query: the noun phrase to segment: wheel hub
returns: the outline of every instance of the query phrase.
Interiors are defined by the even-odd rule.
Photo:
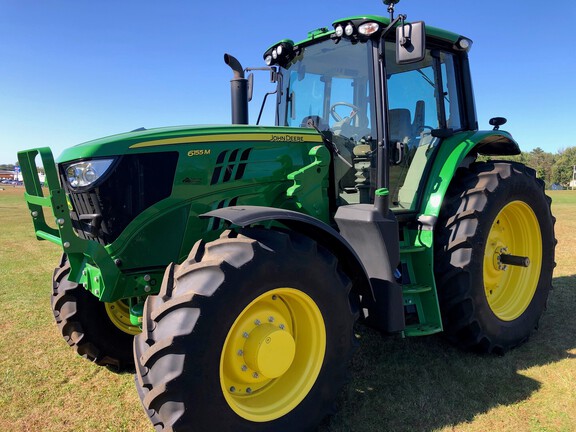
[[[259,373],[268,378],[276,378],[284,374],[289,368],[293,362],[296,348],[295,342],[292,336],[287,332],[271,324],[262,324],[254,329],[249,335],[244,346],[244,358],[248,366]]]
[[[503,271],[507,270],[507,266],[501,262],[501,255],[506,253],[508,248],[504,247],[496,247],[493,254],[493,261],[494,269]]]
[[[130,318],[130,310],[127,298],[110,303],[105,303],[105,310],[111,322],[119,329],[126,333],[134,336],[142,332],[140,326],[133,324]]]

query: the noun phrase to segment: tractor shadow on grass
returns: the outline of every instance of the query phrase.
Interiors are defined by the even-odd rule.
[[[554,278],[547,309],[541,318],[539,328],[526,343],[503,356],[483,355],[463,352],[453,347],[439,335],[420,338],[403,339],[397,336],[384,336],[359,324],[356,332],[360,335],[360,346],[351,365],[351,382],[339,399],[336,415],[327,419],[317,430],[321,432],[349,431],[426,432],[473,421],[474,417],[495,407],[514,404],[527,399],[541,388],[542,383],[519,373],[528,368],[550,364],[568,358],[576,358],[576,323],[573,319],[573,307],[576,303],[576,275]]]

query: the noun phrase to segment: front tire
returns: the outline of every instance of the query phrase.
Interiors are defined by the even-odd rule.
[[[53,290],[51,298],[52,311],[57,325],[64,339],[79,355],[101,366],[105,366],[116,371],[133,370],[134,366],[132,351],[133,336],[139,329],[128,324],[121,316],[127,316],[123,313],[124,305],[121,301],[110,304],[106,304],[101,302],[81,285],[68,280],[70,265],[64,256],[62,262],[54,271],[53,280]]]
[[[551,286],[555,249],[554,221],[550,208],[551,200],[545,195],[542,181],[536,178],[533,170],[519,163],[501,162],[473,163],[468,169],[459,169],[448,190],[436,229],[436,277],[444,328],[449,339],[462,348],[485,352],[503,353],[525,341],[537,325],[545,306]],[[512,258],[517,265],[506,264]]]
[[[144,310],[143,334],[134,339],[134,353],[137,366],[137,384],[144,408],[157,429],[174,431],[215,430],[268,431],[311,430],[330,412],[340,389],[346,381],[354,344],[353,326],[358,316],[356,302],[351,300],[351,281],[341,270],[334,255],[308,238],[295,233],[255,228],[225,232],[220,239],[207,244],[199,241],[184,264],[168,266],[159,296],[148,297]]]

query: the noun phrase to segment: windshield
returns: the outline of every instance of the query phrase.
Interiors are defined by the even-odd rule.
[[[279,103],[279,126],[307,127],[308,120],[313,120],[316,126],[323,131],[330,130],[334,135],[357,142],[362,138],[368,136],[375,136],[372,126],[374,122],[372,89],[369,84],[372,80],[371,43],[361,43],[353,44],[347,40],[340,40],[337,44],[331,39],[305,47],[288,68],[281,70],[282,78],[282,92]]]
[[[387,171],[385,181],[379,183],[378,158],[376,139],[383,140],[383,136],[377,136],[376,104],[375,89],[382,78],[374,78],[373,42],[353,42],[343,38],[337,42],[327,39],[301,48],[291,64],[279,71],[278,125],[296,127],[315,127],[325,132],[325,139],[337,149],[334,164],[333,180],[335,184],[336,205],[373,202],[374,192],[382,183],[389,189],[391,208],[399,212],[417,211],[419,195],[425,184],[427,171],[440,140],[433,134],[433,130],[450,128],[454,131],[461,130],[460,97],[457,91],[457,60],[453,54],[443,49],[427,48],[425,57],[420,61],[401,66],[395,62],[395,41],[385,41],[386,76],[388,111],[380,120],[388,123]]]

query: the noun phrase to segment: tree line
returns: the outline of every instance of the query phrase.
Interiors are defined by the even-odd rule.
[[[544,181],[547,188],[552,188],[553,184],[565,188],[569,187],[574,175],[574,166],[576,166],[576,147],[571,147],[566,149],[560,150],[555,154],[549,153],[538,147],[529,152],[523,152],[519,155],[507,157],[482,157],[482,160],[497,159],[503,159],[515,161],[522,163],[532,168],[536,171],[536,176]]]

